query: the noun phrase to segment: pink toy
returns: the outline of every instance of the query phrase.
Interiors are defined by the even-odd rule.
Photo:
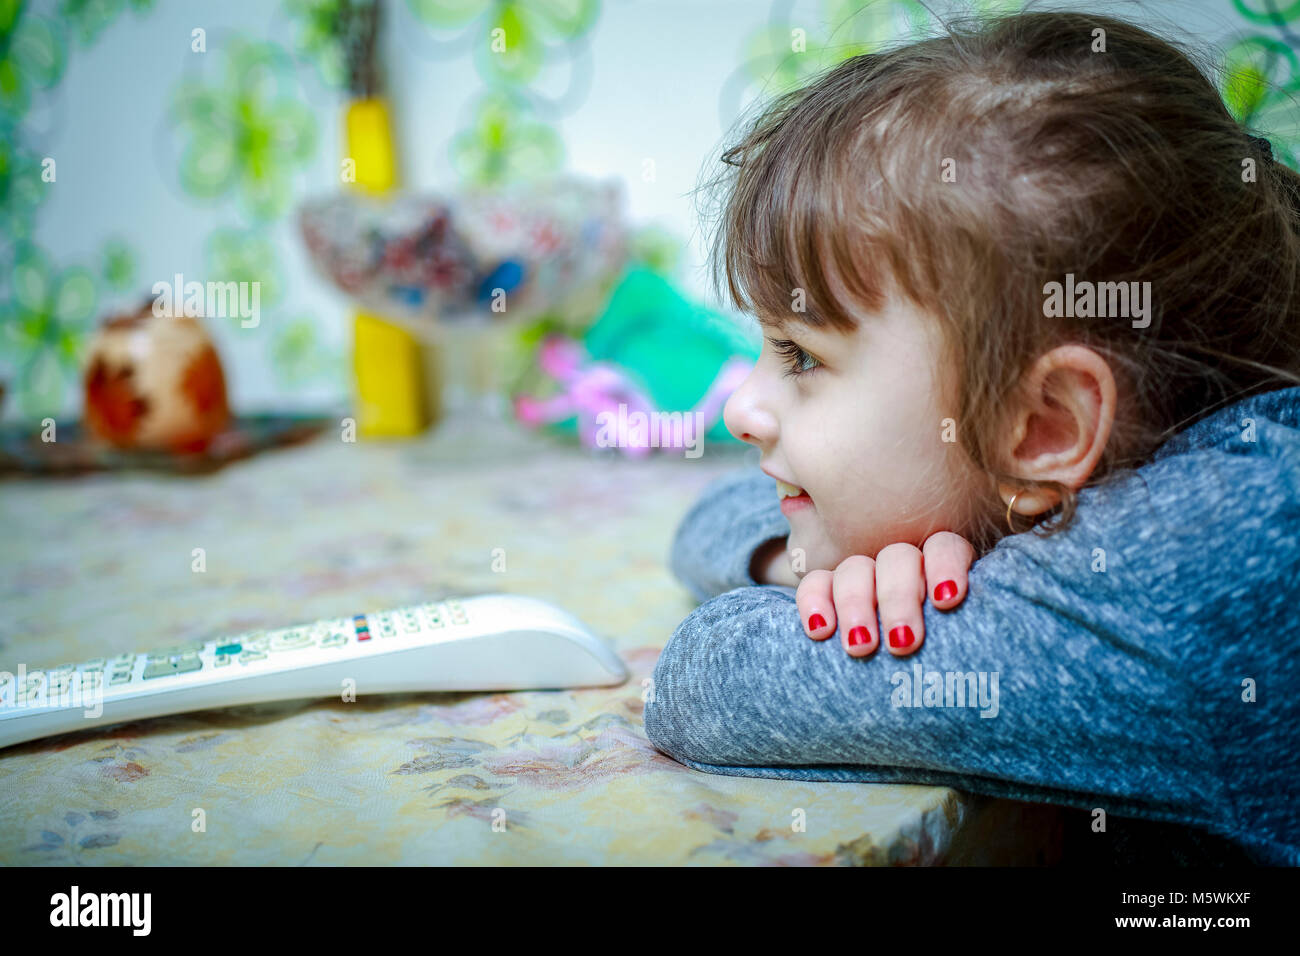
[[[639,458],[649,453],[652,445],[640,442],[628,421],[638,411],[648,418],[656,410],[647,396],[622,369],[611,363],[586,361],[580,343],[562,336],[552,335],[539,347],[538,362],[541,371],[561,384],[562,390],[551,398],[541,399],[530,396],[517,396],[514,401],[515,416],[523,423],[534,428],[577,415],[578,434],[583,444],[592,448],[613,444],[630,457]],[[737,356],[725,364],[704,396],[688,414],[698,413],[705,424],[702,433],[720,416],[727,399],[748,373],[753,362]],[[604,431],[608,439],[610,426],[614,429],[614,441],[601,441],[601,413],[607,413]],[[625,406],[625,413],[620,414],[619,405]]]

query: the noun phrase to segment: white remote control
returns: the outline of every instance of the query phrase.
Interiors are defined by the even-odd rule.
[[[629,676],[620,658],[572,616],[544,601],[516,595],[494,594],[458,600],[454,599],[271,631],[256,631],[222,640],[200,642],[29,672],[21,664],[15,673],[0,670],[0,747],[94,726],[203,709],[279,700],[337,696],[352,686],[357,696],[398,692],[551,689],[619,684]]]

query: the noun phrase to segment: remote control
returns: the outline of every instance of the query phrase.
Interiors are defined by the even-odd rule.
[[[269,701],[342,695],[350,688],[357,696],[399,692],[551,689],[619,684],[629,676],[620,658],[571,615],[543,601],[518,595],[494,594],[457,600],[453,599],[270,631],[255,631],[235,636],[31,671],[20,665],[15,673],[0,671],[0,747],[89,727],[196,710]]]

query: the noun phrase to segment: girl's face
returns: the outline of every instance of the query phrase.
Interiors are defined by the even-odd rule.
[[[804,494],[783,500],[782,508],[791,529],[788,545],[793,560],[803,549],[804,571],[835,568],[844,558],[861,553],[874,558],[888,543],[905,542],[920,546],[930,534],[941,529],[964,533],[975,473],[956,441],[953,410],[944,407],[942,382],[953,382],[956,370],[941,367],[939,332],[931,320],[900,299],[892,299],[884,311],[866,318],[851,335],[792,322],[781,331],[767,325],[759,362],[725,405],[725,423],[733,435],[761,449],[760,467],[770,476],[798,487]]]

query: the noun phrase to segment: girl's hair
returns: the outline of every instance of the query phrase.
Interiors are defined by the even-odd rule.
[[[1071,489],[1057,482],[1030,482],[998,469],[999,427],[1019,399],[1022,374],[1045,351],[1070,341],[1088,346],[1106,358],[1116,377],[1120,405],[1110,439],[1090,483],[1147,459],[1167,437],[1218,407],[1247,395],[1300,382],[1300,176],[1270,157],[1227,111],[1217,91],[1184,51],[1126,21],[1074,12],[1031,12],[948,26],[945,34],[886,52],[855,56],[771,104],[721,157],[727,168],[703,188],[726,187],[711,257],[716,288],[722,272],[736,307],[779,322],[801,288],[807,310],[795,317],[808,325],[850,331],[857,326],[851,305],[832,296],[832,274],[861,308],[875,311],[895,288],[939,321],[947,357],[960,378],[952,386],[960,448],[990,481],[968,536],[985,548],[1006,531],[997,485],[1052,488],[1061,494],[1061,520],[1046,527],[1049,534],[1069,526],[1077,503]],[[1150,283],[1150,325],[1136,329],[1131,318],[1048,317],[1045,285],[1074,281]]]

